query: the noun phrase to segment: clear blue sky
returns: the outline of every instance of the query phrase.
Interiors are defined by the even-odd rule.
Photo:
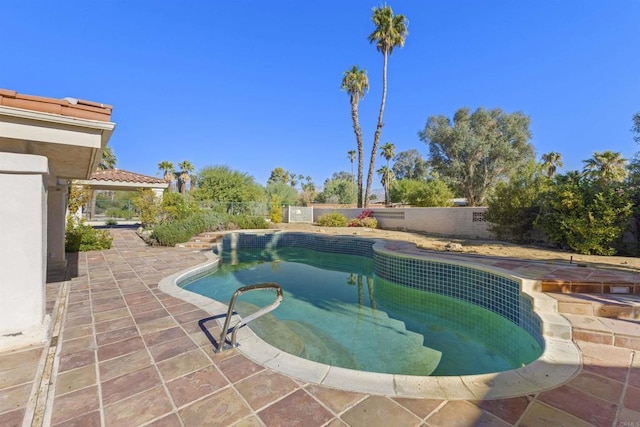
[[[280,1],[164,1],[158,0],[52,1],[0,1],[0,87],[24,93],[59,98],[70,96],[114,105],[112,120],[118,124],[111,140],[120,168],[150,175],[158,175],[158,162],[190,160],[198,170],[207,165],[225,165],[252,175],[262,185],[276,166],[305,175],[311,175],[318,186],[334,172],[351,168],[346,152],[355,148],[348,96],[339,90],[343,72],[355,64],[367,70],[372,88],[361,103],[360,114],[367,153],[371,147],[381,92],[382,55],[366,40],[372,29],[371,10],[382,3],[370,0]],[[556,0],[410,1],[400,0],[387,3],[410,20],[405,48],[396,50],[390,58],[387,106],[381,143],[394,142],[397,152],[415,148],[426,158],[429,148],[416,137],[430,115],[452,115],[459,107],[501,108],[508,112],[520,111],[530,116],[536,155],[555,150],[563,154],[566,170],[582,168],[582,161],[597,151],[614,150],[629,158],[640,148],[632,141],[631,116],[640,109],[640,1],[630,0],[600,1]]]

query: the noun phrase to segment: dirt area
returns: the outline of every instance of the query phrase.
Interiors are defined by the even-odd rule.
[[[321,227],[310,224],[294,223],[296,224],[277,224],[274,228],[286,230],[296,230],[338,235],[357,235],[363,237],[379,237],[413,242],[420,248],[437,251],[445,251],[445,246],[450,243],[458,243],[462,245],[462,253],[544,261],[562,261],[578,263],[600,268],[612,268],[640,272],[640,258],[636,257],[608,256],[583,255],[547,248],[514,244],[498,241],[463,239],[444,236],[429,235],[421,233],[351,227],[340,228],[326,227]]]

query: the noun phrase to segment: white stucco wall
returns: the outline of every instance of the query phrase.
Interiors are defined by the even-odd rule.
[[[43,156],[0,152],[0,230],[0,345],[3,338],[13,335],[41,335],[44,340],[44,330],[47,233],[47,202],[46,181],[48,173],[48,159]]]
[[[432,208],[370,208],[377,220],[380,228],[413,231],[419,231],[428,233],[470,238],[490,239],[494,237],[489,230],[489,223],[483,220],[487,207],[452,207],[440,208],[434,207]],[[318,208],[314,207],[313,216],[315,222],[323,214],[337,211],[350,218],[357,217],[363,209],[353,208],[346,209]]]

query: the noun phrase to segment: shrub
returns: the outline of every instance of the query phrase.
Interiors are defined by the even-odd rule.
[[[349,227],[360,227],[377,228],[377,219],[372,216],[372,211],[368,210],[363,210],[361,214],[358,217],[349,219],[348,224]]]
[[[72,252],[110,249],[111,247],[113,238],[107,230],[97,230],[86,224],[82,223],[78,223],[70,217],[67,222],[65,238],[65,251]]]
[[[346,227],[348,223],[346,216],[336,211],[325,214],[320,216],[317,221],[318,225],[322,226],[333,227]]]
[[[105,225],[110,226],[115,225],[119,224],[118,223],[117,219],[113,218],[109,218],[105,221]]]
[[[282,212],[281,200],[276,194],[272,194],[270,202],[271,206],[270,207],[270,218],[271,222],[276,223],[281,223],[283,219]]]
[[[212,231],[224,229],[227,222],[225,216],[217,212],[210,211],[195,214],[185,219],[173,221],[163,224],[157,225],[153,231],[152,236],[160,245],[167,246],[171,246],[188,241],[192,237],[206,231]]]
[[[159,211],[154,191],[148,188],[139,191],[138,197],[134,198],[132,201],[135,207],[139,212],[139,218],[143,227],[147,228],[156,223]]]
[[[235,228],[244,229],[265,229],[269,227],[268,223],[264,218],[255,216],[245,215],[236,215],[232,216],[229,216],[227,224],[227,229]],[[229,226],[234,225],[234,228]]]

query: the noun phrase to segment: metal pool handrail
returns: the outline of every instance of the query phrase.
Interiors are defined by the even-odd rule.
[[[225,322],[221,333],[216,352],[220,352],[228,348],[236,347],[236,334],[238,329],[253,320],[263,315],[268,313],[278,307],[282,301],[283,297],[283,290],[277,283],[259,283],[241,287],[236,290],[230,300]],[[272,289],[276,290],[276,300],[268,306],[264,307],[248,316],[241,319],[231,330],[231,339],[230,346],[226,346],[227,338],[229,331],[229,326],[235,303],[237,298],[244,293],[257,290],[264,290],[266,289]]]

